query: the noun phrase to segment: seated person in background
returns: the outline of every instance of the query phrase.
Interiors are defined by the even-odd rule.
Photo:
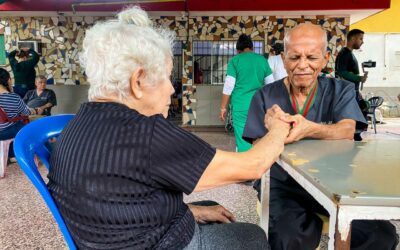
[[[295,142],[304,138],[325,139],[352,139],[354,134],[356,121],[366,123],[356,101],[353,83],[333,78],[317,77],[328,61],[329,55],[327,48],[327,36],[325,31],[319,26],[311,24],[301,24],[285,34],[284,42],[285,48],[283,58],[288,77],[265,86],[254,95],[249,111],[243,137],[257,146],[259,138],[263,138],[269,131],[264,125],[264,113],[285,112],[291,114],[287,121],[293,121],[293,126],[285,143]],[[320,241],[322,226],[322,222],[316,213],[329,215],[321,205],[276,163],[271,169],[270,192],[269,242],[272,250],[281,249],[316,249]],[[357,220],[352,222],[351,249],[395,249],[398,239],[395,228],[389,221],[376,221]]]
[[[172,44],[174,40],[174,34],[167,29],[155,28],[145,12],[136,6],[121,12],[117,19],[98,23],[86,31],[80,59],[85,70],[90,84],[88,103],[83,104],[73,120],[67,125],[60,136],[51,156],[48,187],[78,248],[85,249],[268,249],[268,243],[264,231],[256,225],[247,223],[228,223],[234,221],[233,215],[222,206],[201,206],[183,203],[183,193],[206,190],[228,184],[259,178],[265,173],[283,150],[284,142],[289,132],[290,125],[280,119],[283,113],[267,116],[265,122],[270,132],[252,149],[244,153],[236,153],[217,150],[187,131],[167,121],[170,98],[174,91],[170,79],[173,63]]]
[[[23,99],[27,106],[31,108],[37,108],[38,110],[38,114],[46,115],[47,116],[51,115],[51,108],[57,105],[56,95],[55,95],[54,91],[50,89],[46,89],[46,77],[40,75],[36,77],[35,81],[36,89],[28,91]]]
[[[0,68],[0,131],[0,140],[6,140],[14,138],[19,131],[26,124],[23,122],[27,121],[29,115],[38,113],[33,109],[29,109],[22,100],[16,93],[12,93],[11,88],[11,78],[9,73],[4,68]],[[13,148],[11,145],[9,152],[9,157],[14,157]]]

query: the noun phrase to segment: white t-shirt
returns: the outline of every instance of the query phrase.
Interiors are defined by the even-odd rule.
[[[276,55],[274,56],[269,56],[268,61],[270,68],[272,69],[274,81],[280,80],[281,79],[287,76],[287,73],[284,67],[283,61],[281,55]]]

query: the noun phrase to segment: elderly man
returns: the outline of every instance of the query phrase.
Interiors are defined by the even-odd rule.
[[[36,89],[28,91],[23,99],[27,106],[31,108],[35,108],[37,110],[38,114],[46,115],[47,116],[51,115],[51,108],[57,105],[56,95],[55,95],[54,91],[46,88],[46,77],[39,75],[40,76],[36,77],[35,82]]]
[[[349,82],[332,78],[318,77],[321,70],[328,62],[327,41],[326,33],[318,26],[310,24],[301,24],[286,34],[284,41],[285,50],[283,58],[288,77],[265,86],[256,93],[251,104],[244,132],[243,138],[254,144],[260,138],[268,132],[264,125],[264,116],[269,107],[275,107],[267,113],[272,116],[274,112],[285,112],[291,114],[286,119],[291,121],[293,126],[285,143],[290,143],[304,138],[327,139],[352,139],[354,134],[356,121],[366,122],[357,105],[355,94],[354,85]],[[325,209],[320,205],[277,164],[271,168],[269,241],[272,249],[314,249],[319,245],[322,227],[322,222],[316,213],[328,215]],[[398,241],[394,226],[388,222],[382,221],[353,221],[352,228],[351,249],[394,249]]]

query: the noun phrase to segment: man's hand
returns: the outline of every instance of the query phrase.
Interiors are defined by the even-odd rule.
[[[296,114],[298,115],[290,116],[283,116],[281,119],[292,124],[292,127],[286,140],[285,143],[290,143],[298,141],[308,136],[313,123],[304,118],[302,115]]]
[[[368,73],[367,75],[368,72],[367,72],[362,76],[361,77],[361,83],[365,83],[368,77]]]
[[[237,221],[236,220],[233,214],[221,205],[209,206],[200,206],[189,204],[188,203],[189,208],[193,214],[195,218],[196,222],[203,224],[211,222],[229,223],[233,222]]]

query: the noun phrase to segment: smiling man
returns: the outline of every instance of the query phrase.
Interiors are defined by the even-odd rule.
[[[264,125],[264,115],[272,115],[276,112],[284,112],[290,114],[285,119],[293,124],[286,143],[294,142],[304,138],[325,139],[353,139],[356,121],[366,122],[356,102],[354,85],[349,82],[332,78],[318,77],[321,70],[327,63],[330,55],[327,49],[327,36],[325,31],[319,26],[311,24],[301,24],[290,31],[285,35],[284,42],[285,50],[283,55],[284,65],[288,74],[286,78],[265,86],[256,93],[253,97],[244,131],[243,138],[254,144],[268,132]],[[328,215],[325,209],[320,205],[292,178],[276,163],[271,169],[270,194],[269,242],[272,249],[315,249],[320,241],[322,226],[322,222],[316,213]],[[397,237],[394,226],[384,221],[353,221],[352,226],[351,249],[394,249],[397,243]]]

